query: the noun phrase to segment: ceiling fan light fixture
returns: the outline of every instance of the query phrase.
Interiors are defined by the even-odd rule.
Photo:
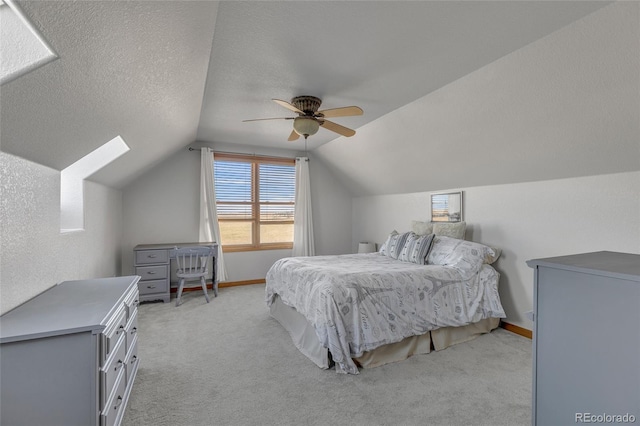
[[[306,140],[310,136],[316,134],[320,126],[323,126],[325,129],[346,137],[350,137],[355,135],[355,131],[326,119],[328,117],[337,117],[358,116],[363,114],[362,108],[355,106],[351,106],[318,110],[322,102],[319,98],[312,96],[298,96],[293,98],[290,102],[278,99],[271,99],[277,104],[299,115],[296,117],[262,118],[258,119],[243,120],[243,122],[267,120],[294,120],[293,125],[293,129],[290,134],[288,140],[293,141],[297,140],[302,135]]]
[[[313,118],[307,117],[298,117],[294,119],[293,128],[295,132],[302,136],[307,137],[313,135],[317,132],[319,128],[319,124],[317,120]]]

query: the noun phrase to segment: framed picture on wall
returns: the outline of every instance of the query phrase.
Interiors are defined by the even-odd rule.
[[[433,194],[431,196],[431,218],[432,222],[459,222],[463,220],[462,197],[462,191],[456,192]]]

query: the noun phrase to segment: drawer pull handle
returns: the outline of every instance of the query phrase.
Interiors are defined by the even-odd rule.
[[[119,367],[120,368],[123,364],[123,361],[122,360],[118,360],[115,367],[114,366],[114,371],[117,371]]]
[[[156,273],[156,271],[148,271],[147,274],[150,275],[155,275]]]
[[[137,327],[133,327],[131,331],[131,334],[133,334],[137,332]]]
[[[122,396],[118,396],[115,404],[114,405],[114,410],[117,410],[119,406],[122,402]]]
[[[133,365],[137,359],[137,356],[135,355],[132,356],[131,364]]]
[[[153,254],[149,255],[148,254],[148,258],[151,258],[152,259],[157,257],[157,255]]]
[[[155,287],[155,285],[149,285],[148,284],[147,289],[154,289]]]
[[[120,325],[117,330],[116,333],[117,336],[120,332],[124,330],[124,325]]]

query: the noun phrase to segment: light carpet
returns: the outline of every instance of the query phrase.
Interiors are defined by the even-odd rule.
[[[123,422],[123,426],[231,425],[531,425],[531,340],[501,329],[439,352],[414,356],[404,361],[361,371],[359,375],[341,375],[332,370],[321,370],[297,350],[286,331],[270,315],[264,299],[264,284],[219,289],[219,296],[207,304],[201,291],[185,293],[180,308],[172,303],[142,304],[139,309],[139,350],[140,366]]]

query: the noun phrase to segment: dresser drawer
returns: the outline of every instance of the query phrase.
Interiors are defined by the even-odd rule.
[[[124,401],[127,381],[126,378],[125,370],[121,369],[116,379],[116,383],[110,396],[100,414],[100,426],[114,426],[118,418],[125,406]]]
[[[102,366],[110,356],[119,341],[120,337],[124,336],[127,322],[126,321],[126,311],[123,304],[121,308],[109,323],[101,335],[101,352],[100,365]]]
[[[159,293],[167,293],[169,290],[169,281],[166,279],[162,280],[158,280],[139,282],[138,285],[140,295],[154,294]]]
[[[139,292],[137,287],[134,287],[130,293],[125,297],[125,303],[126,315],[128,321],[136,311],[139,304]]]
[[[125,359],[126,377],[127,382],[132,381],[136,371],[138,363],[138,358],[137,354],[138,348],[138,339],[137,335],[134,335]]]
[[[158,265],[156,266],[147,266],[141,267],[139,266],[135,268],[137,275],[141,276],[141,281],[148,280],[155,280],[166,279],[168,274],[168,265]]]
[[[169,250],[148,250],[136,251],[135,257],[135,261],[136,265],[145,264],[149,264],[168,263],[169,259]]]
[[[111,355],[106,362],[104,367],[100,369],[100,404],[101,408],[105,407],[110,395],[112,394],[114,387],[121,371],[125,369],[126,351],[126,339],[123,335],[118,341]]]
[[[125,344],[126,352],[128,353],[132,343],[137,334],[138,326],[137,311],[135,311],[127,324],[125,331],[126,331],[125,338]]]

